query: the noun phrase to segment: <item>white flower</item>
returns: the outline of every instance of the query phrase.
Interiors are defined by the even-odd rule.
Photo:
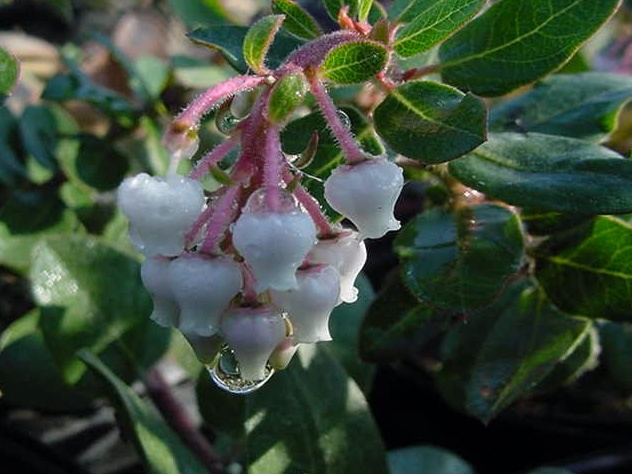
[[[270,211],[247,205],[233,227],[233,244],[250,268],[256,280],[255,286],[256,292],[262,292],[268,289],[285,290],[297,287],[295,273],[316,241],[316,228],[311,218],[294,204],[287,208],[277,211]],[[254,194],[249,200],[249,204],[253,199],[260,199]]]
[[[268,361],[272,368],[276,370],[282,370],[286,368],[295,354],[300,344],[294,342],[291,337],[287,337],[280,343],[279,343],[270,356]]]
[[[141,266],[141,277],[143,284],[150,294],[153,302],[153,309],[150,318],[158,324],[164,327],[172,327],[177,325],[179,312],[168,277],[168,269],[171,263],[169,259],[158,256],[154,256],[146,259]]]
[[[340,276],[337,270],[328,265],[321,265],[297,271],[298,288],[284,291],[271,290],[270,295],[272,302],[284,310],[288,315],[293,327],[292,339],[298,343],[310,343],[331,340],[328,325],[329,317],[333,308],[339,303],[340,287]]]
[[[180,308],[180,318],[178,327],[183,333],[204,336],[209,336],[217,332],[221,313],[225,311],[233,297],[242,289],[242,275],[240,267],[232,258],[224,256],[211,258],[185,255],[174,260],[169,267],[168,277],[174,296]]]
[[[356,278],[362,269],[367,259],[367,253],[365,244],[360,238],[357,232],[351,231],[346,231],[337,235],[335,238],[319,240],[310,252],[308,260],[313,263],[320,263],[330,265],[336,269],[340,275],[340,302],[352,303],[356,301],[358,296],[358,289],[354,286]]]
[[[263,379],[265,375],[265,368],[269,358],[274,350],[286,337],[286,323],[279,310],[269,307],[260,307],[256,308],[236,308],[225,313],[221,322],[221,333],[229,347],[233,350],[238,363],[241,377],[245,380],[254,381]]]
[[[332,208],[339,212],[352,221],[363,238],[379,238],[389,231],[400,229],[400,223],[393,216],[394,206],[404,184],[402,168],[384,158],[374,158],[352,165],[342,165],[335,169],[325,183],[325,197]]]
[[[151,255],[177,256],[183,251],[185,235],[197,219],[205,204],[203,189],[197,181],[188,178],[173,174],[164,178],[152,177],[145,173],[141,173],[133,177],[126,178],[121,184],[118,190],[118,202],[122,211],[130,221],[130,233],[134,242],[144,254]]]

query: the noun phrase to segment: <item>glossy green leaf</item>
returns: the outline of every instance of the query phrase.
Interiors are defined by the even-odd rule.
[[[503,0],[496,3],[441,45],[439,52],[440,68],[443,79],[450,84],[483,96],[495,96],[504,94],[518,87],[532,82],[560,67],[576,52],[581,45],[601,27],[617,9],[621,0],[604,0],[597,2],[590,0]]]
[[[186,26],[190,29],[211,24],[221,24],[234,21],[229,13],[224,6],[224,2],[217,0],[169,0],[170,9],[184,22]]]
[[[543,236],[550,234],[567,230],[582,224],[593,218],[593,215],[563,213],[548,211],[540,211],[527,208],[520,211],[521,218],[529,234]]]
[[[319,345],[312,344],[301,346],[287,369],[275,373],[268,383],[257,391],[231,402],[236,396],[227,395],[206,381],[202,382],[205,391],[198,390],[198,399],[204,399],[206,408],[215,405],[210,413],[202,412],[209,423],[214,424],[214,416],[222,407],[223,399],[229,403],[227,409],[234,417],[231,422],[226,414],[220,415],[222,430],[240,436],[240,425],[245,428],[243,443],[248,447],[242,447],[249,474],[276,474],[280,472],[367,474],[383,474],[387,473],[384,448],[365,399],[357,385],[345,373],[336,359]]]
[[[85,409],[90,406],[91,399],[88,395],[65,384],[58,368],[45,344],[44,339],[38,326],[40,317],[39,310],[34,310],[21,317],[4,330],[0,339],[0,389],[3,401],[17,406],[39,410],[66,411],[73,411]]]
[[[427,50],[449,37],[471,18],[485,4],[485,0],[398,0],[389,11],[389,15],[395,22],[404,24],[397,31],[394,43],[395,52],[403,57],[410,57]]]
[[[256,22],[248,31],[244,38],[243,47],[243,55],[246,62],[253,71],[258,74],[265,74],[268,72],[265,62],[267,53],[272,43],[284,20],[285,15],[269,15]]]
[[[7,107],[0,106],[0,183],[9,187],[12,187],[25,178],[27,172],[25,163],[20,159],[20,155],[18,151],[19,132],[18,121]]]
[[[101,354],[110,345],[140,360],[142,352],[147,346],[133,339],[142,339],[142,334],[135,334],[133,330],[147,324],[152,302],[141,284],[138,261],[92,237],[77,235],[66,235],[44,239],[34,252],[30,275],[35,300],[42,310],[41,326],[48,346],[68,382],[75,383],[84,375],[85,367],[75,356],[76,351],[84,347]],[[152,342],[157,348],[165,345],[165,337]]]
[[[19,65],[16,59],[8,52],[2,48],[0,48],[0,105],[2,104],[3,98],[9,94],[13,88],[19,76]]]
[[[102,191],[112,190],[118,186],[128,170],[129,166],[126,158],[113,148],[110,141],[86,134],[79,137],[80,146],[77,155],[62,158],[62,167],[71,180],[83,185]]]
[[[34,247],[43,237],[73,232],[81,233],[81,226],[75,214],[65,207],[54,189],[38,189],[30,191],[15,191],[4,203],[0,209],[0,264],[19,272],[27,271],[31,263],[31,255]]]
[[[358,299],[353,303],[344,303],[339,305],[332,311],[329,321],[329,328],[333,340],[322,346],[328,351],[340,362],[345,370],[354,380],[364,394],[368,396],[376,367],[362,360],[359,355],[359,349],[360,329],[369,308],[375,297],[371,284],[365,275],[360,274],[356,280],[355,285],[359,291]]]
[[[409,291],[398,276],[394,275],[382,289],[369,309],[360,329],[360,353],[363,359],[372,362],[391,362],[403,359],[422,348],[430,340],[446,328],[449,316],[438,312],[421,303]]]
[[[369,17],[370,14],[373,7],[373,0],[357,0],[357,15],[359,21],[366,21]]]
[[[620,155],[601,146],[575,139],[534,133],[525,134],[511,133],[491,134],[488,141],[466,156],[453,161],[449,165],[450,173],[465,184],[492,197],[514,205],[550,211],[591,214],[612,214],[632,212],[632,161],[625,159]]]
[[[632,325],[625,323],[617,323],[608,321],[604,321],[598,325],[601,344],[601,362],[616,385],[628,394],[632,394],[632,374],[630,369],[632,362],[632,352],[629,347],[632,347]]]
[[[321,35],[322,31],[316,20],[294,0],[272,0],[271,3],[272,12],[276,14],[281,14],[285,15],[285,19],[283,27],[295,35],[303,39],[308,40],[313,39]]]
[[[455,454],[443,449],[432,446],[412,446],[398,449],[388,452],[389,474],[420,474],[424,473],[441,474],[475,474],[471,466]]]
[[[174,433],[151,405],[139,398],[134,391],[121,380],[93,353],[83,348],[80,352],[81,360],[89,367],[91,371],[101,379],[108,389],[108,397],[117,410],[118,418],[122,423],[128,435],[137,447],[145,466],[147,472],[151,474],[205,474],[207,470],[181,441],[179,437]]]
[[[508,278],[516,274],[523,264],[524,243],[519,217],[507,208],[492,204],[484,204],[462,209],[453,214],[437,209],[426,211],[405,226],[396,239],[394,248],[402,260],[401,274],[405,284],[414,295],[430,307],[462,312],[485,305],[494,299],[502,289]]]
[[[630,303],[632,296],[632,288],[630,284],[632,277],[632,226],[626,221],[608,216],[599,216],[592,221],[577,228],[572,232],[553,236],[537,248],[536,276],[552,301],[565,311],[592,317],[627,321],[631,321]]]
[[[45,106],[35,105],[31,105],[25,109],[20,119],[19,125],[22,142],[27,152],[42,166],[50,170],[55,170],[58,165],[57,161],[56,150],[58,143],[58,125],[55,116],[51,110]]]
[[[283,76],[273,87],[268,104],[268,115],[271,121],[278,122],[286,118],[303,103],[308,90],[308,85],[304,75],[298,73]]]
[[[511,283],[494,303],[468,315],[467,324],[455,325],[445,336],[441,350],[443,366],[440,378],[452,384],[452,390],[457,393],[457,397],[469,413],[487,422],[541,381],[581,343],[590,327],[590,322],[561,312],[548,302],[543,294],[527,280]]]
[[[549,77],[524,94],[508,101],[502,102],[491,110],[490,119],[490,129],[499,130],[533,132],[596,140],[602,140],[609,131],[606,123],[606,117],[614,112],[626,101],[632,97],[632,78],[624,75],[592,72],[578,74],[562,74]]]
[[[380,136],[396,151],[407,157],[429,163],[440,163],[459,157],[475,148],[486,140],[486,106],[482,100],[474,96],[465,94],[449,86],[430,81],[411,81],[390,90],[386,98],[377,108],[374,113],[375,125]]]
[[[228,25],[213,25],[215,26],[200,28],[195,30],[188,35],[189,39],[196,43],[220,52],[224,58],[228,61],[231,66],[241,73],[245,73],[248,69],[248,65],[245,60],[243,54],[243,50],[244,40],[249,30],[247,27]],[[266,57],[266,62],[267,66],[273,69],[277,67],[286,59],[288,55],[298,47],[303,44],[303,40],[289,33],[280,30],[276,35]]]
[[[340,84],[351,84],[360,83],[371,79],[385,67],[388,57],[388,51],[384,46],[376,42],[366,41],[357,41],[344,43],[330,50],[320,67],[322,75],[327,79]]]

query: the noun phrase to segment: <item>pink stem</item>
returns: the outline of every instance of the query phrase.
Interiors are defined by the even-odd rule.
[[[340,148],[348,164],[358,163],[367,159],[367,154],[360,147],[350,130],[346,128],[338,114],[338,109],[314,71],[306,75],[309,80],[310,88],[332,133],[337,141]]]
[[[242,265],[243,285],[242,294],[244,298],[245,303],[250,304],[255,304],[258,302],[257,293],[255,289],[255,285],[256,281],[249,267],[245,265]]]
[[[241,189],[241,185],[234,185],[227,188],[223,194],[218,198],[216,203],[211,204],[214,210],[210,220],[205,238],[200,250],[201,252],[210,254],[217,253],[221,239],[231,222],[235,211],[234,205],[237,201]]]
[[[211,217],[215,211],[214,207],[209,205],[200,215],[192,227],[185,236],[185,245],[188,247],[194,242],[203,226]]]
[[[362,39],[361,35],[354,31],[346,30],[342,30],[326,35],[309,42],[291,54],[278,70],[291,69],[303,69],[310,66],[318,67],[323,61],[328,53],[335,47],[341,44],[352,41]]]
[[[264,155],[264,183],[266,191],[266,203],[270,211],[276,211],[280,209],[281,201],[281,188],[284,160],[281,148],[279,128],[273,124],[268,124],[265,134]]]
[[[312,195],[307,192],[303,186],[299,184],[294,190],[294,194],[298,201],[303,206],[310,216],[318,229],[318,233],[322,237],[335,234],[334,230],[332,229],[331,225],[323,213],[317,200]]]
[[[212,150],[200,159],[196,165],[195,169],[190,172],[189,178],[199,180],[209,172],[209,170],[225,157],[237,144],[237,135],[233,135],[218,145]]]

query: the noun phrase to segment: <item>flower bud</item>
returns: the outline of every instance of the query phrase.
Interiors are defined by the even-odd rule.
[[[362,237],[373,238],[379,238],[389,231],[400,229],[400,223],[393,216],[394,206],[403,186],[403,173],[401,168],[384,158],[375,158],[351,165],[342,165],[335,169],[325,183],[325,197],[332,208],[344,215],[354,223]]]
[[[180,318],[178,327],[184,334],[196,334],[200,336],[209,336],[217,332],[221,314],[226,310],[232,298],[242,289],[242,274],[238,264],[229,257],[204,258],[197,256],[189,256],[185,255],[174,260],[169,268],[169,281],[175,298],[180,308]]]
[[[153,256],[146,259],[141,266],[141,277],[143,284],[150,294],[153,302],[153,310],[150,316],[151,319],[161,326],[166,327],[171,327],[176,326],[178,321],[179,309],[174,297],[168,277],[168,271],[171,261],[163,257],[157,256]]]
[[[122,211],[130,221],[130,233],[139,250],[148,255],[178,256],[183,250],[185,235],[197,219],[205,204],[204,194],[201,186],[197,181],[177,175],[170,175],[165,178],[152,177],[143,172],[133,177],[124,179],[118,190],[118,202]]]
[[[286,324],[281,312],[270,307],[260,307],[258,308],[239,308],[231,310],[225,313],[221,322],[221,333],[229,347],[234,351],[234,355],[238,362],[241,378],[251,381],[259,380],[265,378],[265,368],[269,358],[274,350],[286,337]]]
[[[297,287],[295,273],[316,241],[316,228],[311,218],[292,202],[278,211],[271,211],[259,207],[260,194],[253,194],[233,227],[233,244],[250,268],[256,280],[255,288],[258,293],[268,289],[285,290]]]
[[[359,237],[358,233],[353,231],[346,231],[331,239],[320,239],[310,252],[308,259],[313,263],[318,263],[330,265],[336,269],[340,275],[340,302],[352,303],[356,301],[358,296],[358,290],[354,285],[356,279],[365,264],[367,257],[367,253],[365,244]]]
[[[328,265],[321,265],[298,271],[296,275],[299,287],[291,290],[283,291],[270,290],[271,301],[287,313],[292,324],[293,332],[292,340],[298,343],[310,343],[331,340],[328,325],[329,317],[333,308],[339,303],[340,287],[340,276],[337,270]]]

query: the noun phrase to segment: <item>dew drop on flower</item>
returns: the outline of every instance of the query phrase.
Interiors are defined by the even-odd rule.
[[[336,112],[343,125],[347,130],[351,130],[351,121],[347,113],[339,109]]]
[[[218,111],[215,118],[216,122],[217,129],[223,134],[230,135],[235,129],[239,124],[241,120],[233,114],[230,108],[225,108]]]
[[[246,380],[241,377],[239,365],[233,351],[226,345],[224,345],[213,363],[206,366],[212,380],[218,387],[230,393],[237,394],[247,394],[253,392],[261,387],[271,378],[274,373],[274,369],[268,363],[265,368],[265,374],[263,378],[259,380]]]

